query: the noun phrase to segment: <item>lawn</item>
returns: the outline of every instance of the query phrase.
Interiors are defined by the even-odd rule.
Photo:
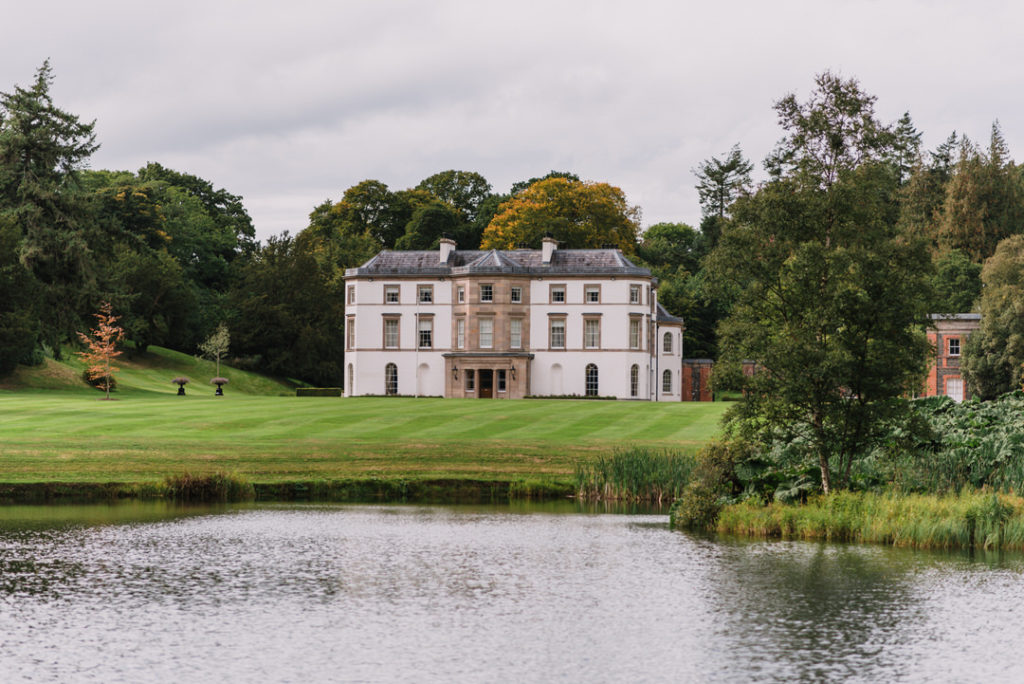
[[[145,355],[119,359],[118,388],[110,402],[80,380],[84,366],[70,354],[61,363],[50,359],[42,366],[22,369],[0,382],[0,483],[51,482],[155,482],[178,473],[234,472],[255,483],[341,478],[528,480],[567,480],[579,459],[628,445],[648,445],[693,451],[716,434],[726,404],[545,400],[500,401],[414,398],[297,398],[291,384],[224,366],[219,373],[231,381],[219,399],[208,381],[217,373],[212,363],[170,350],[155,348]],[[170,379],[182,375],[193,378],[182,398]]]
[[[182,398],[174,395],[175,388],[168,383],[158,390],[119,392],[116,401],[100,401],[98,391],[0,390],[0,482],[142,482],[160,480],[170,474],[221,470],[237,473],[256,483],[316,478],[379,477],[387,478],[566,479],[578,459],[635,443],[693,451],[716,434],[725,404],[544,400],[498,401],[410,398],[312,398],[248,395],[228,389],[225,398],[215,398],[209,385]]]

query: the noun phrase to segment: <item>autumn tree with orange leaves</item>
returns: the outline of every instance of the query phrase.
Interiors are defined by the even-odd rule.
[[[113,374],[120,369],[112,365],[112,360],[121,355],[122,351],[116,349],[117,344],[124,338],[124,330],[115,324],[118,318],[112,314],[112,308],[110,302],[104,302],[95,316],[97,320],[97,327],[92,330],[89,335],[79,332],[78,336],[87,347],[86,351],[78,352],[78,356],[87,364],[86,375],[93,382],[100,380],[105,391],[105,399],[110,400],[110,391]]]
[[[571,179],[552,177],[534,183],[502,204],[484,232],[481,248],[513,249],[521,243],[539,249],[543,235],[549,233],[565,248],[600,248],[610,243],[627,253],[634,253],[639,232],[640,212],[638,207],[629,205],[622,190],[606,183],[585,182]]]

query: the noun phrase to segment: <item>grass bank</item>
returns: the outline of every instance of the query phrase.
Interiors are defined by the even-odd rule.
[[[875,543],[918,549],[970,549],[975,548],[1024,550],[1024,499],[1016,495],[978,491],[965,491],[955,495],[932,495],[859,492],[839,492],[826,497],[816,497],[803,504],[780,504],[740,503],[723,507],[714,529],[719,533],[752,537]]]

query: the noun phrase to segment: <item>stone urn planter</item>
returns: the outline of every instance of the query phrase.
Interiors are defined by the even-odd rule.
[[[215,384],[217,387],[215,394],[215,396],[224,396],[223,390],[223,386],[229,383],[228,379],[220,377],[216,377],[210,380],[211,384]]]
[[[190,382],[190,379],[186,377],[175,377],[171,382],[178,385],[177,396],[185,396],[185,390],[184,386]]]

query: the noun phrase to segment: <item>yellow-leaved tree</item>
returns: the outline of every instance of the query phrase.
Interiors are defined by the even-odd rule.
[[[588,182],[555,177],[537,181],[502,204],[484,232],[481,247],[485,249],[512,249],[522,244],[539,249],[542,237],[549,233],[565,248],[600,248],[611,243],[626,253],[634,253],[639,231],[640,209],[628,204],[621,189],[606,183]]]

